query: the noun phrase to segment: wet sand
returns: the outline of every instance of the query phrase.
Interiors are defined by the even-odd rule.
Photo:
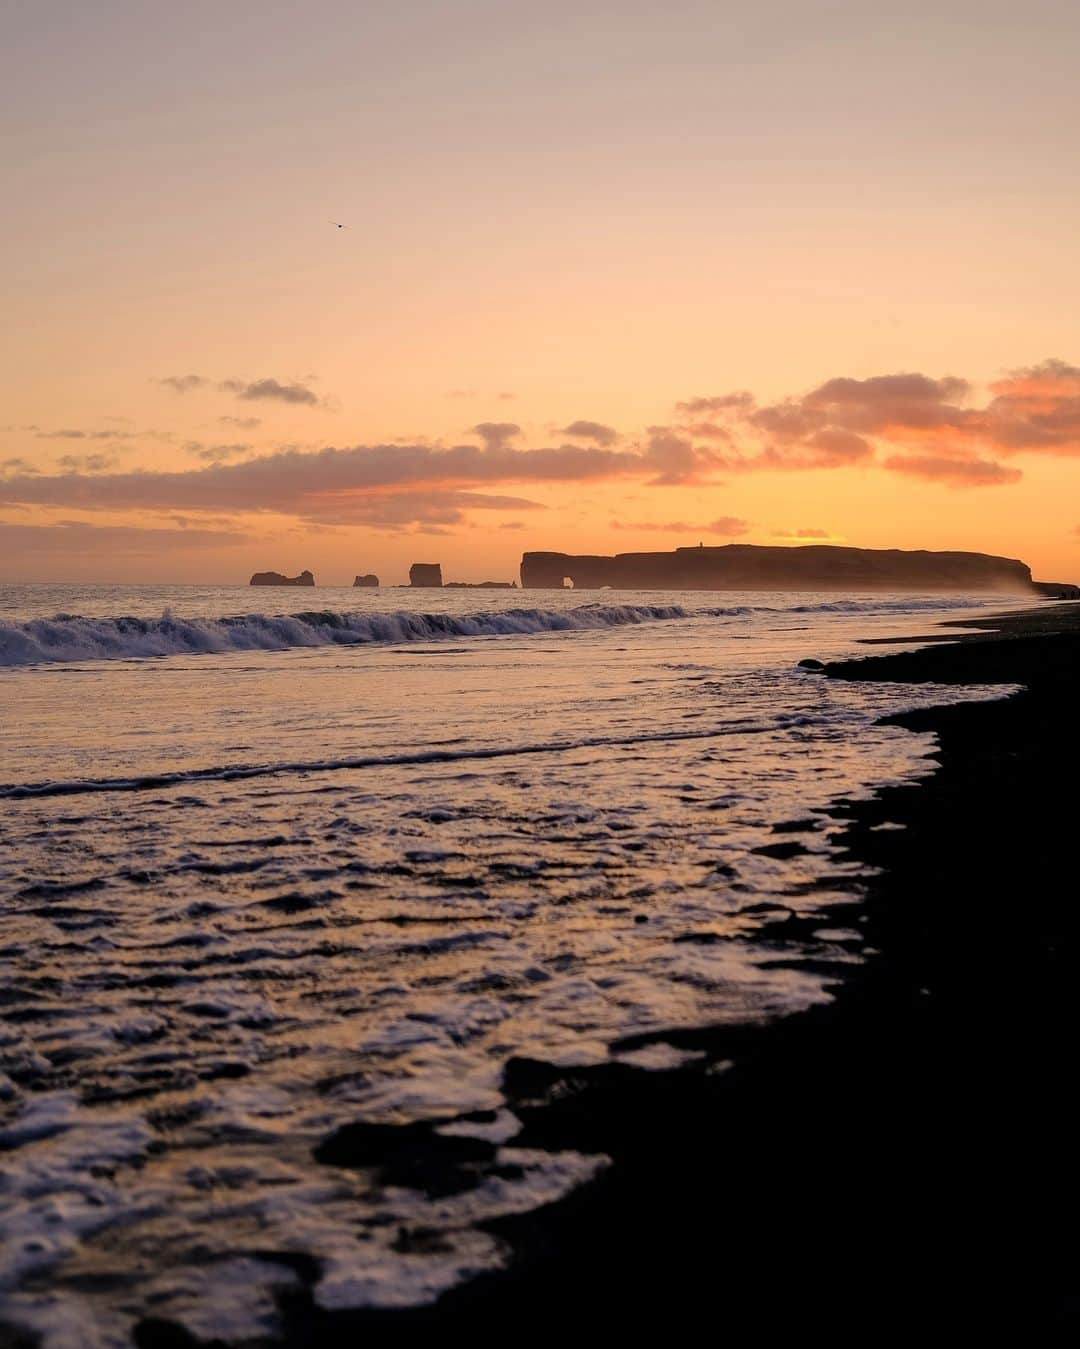
[[[289,1344],[344,1345],[456,1328],[514,1336],[593,1333],[716,1339],[816,1333],[874,1343],[893,1335],[1000,1334],[1065,1341],[1080,1320],[1074,1253],[1077,1151],[1073,1090],[1080,969],[1080,919],[1074,870],[1080,604],[1050,605],[996,622],[997,631],[930,633],[951,643],[827,667],[830,678],[1026,685],[1010,700],[907,713],[898,724],[937,733],[939,770],[919,785],[885,789],[876,800],[837,806],[848,854],[866,868],[847,909],[816,920],[778,910],[770,928],[779,964],[801,924],[836,929],[837,950],[854,927],[875,953],[862,966],[837,965],[836,1000],[769,1026],[680,1031],[652,1037],[700,1056],[677,1070],[645,1073],[623,1062],[573,1070],[512,1059],[505,1082],[507,1100],[525,1126],[515,1146],[605,1153],[614,1164],[564,1203],[494,1225],[516,1254],[507,1272],[477,1277],[423,1310],[329,1315],[317,1310],[305,1286],[283,1293]],[[441,1183],[468,1160],[446,1140],[415,1131],[390,1147],[390,1166]],[[335,1164],[370,1164],[371,1149],[386,1144],[361,1130],[335,1140]],[[140,1346],[195,1344],[179,1327],[145,1320],[135,1335]],[[804,823],[794,819],[778,831],[777,848],[797,848]],[[422,1251],[425,1233],[402,1231],[398,1240]]]

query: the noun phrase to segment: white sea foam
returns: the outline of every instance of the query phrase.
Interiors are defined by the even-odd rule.
[[[568,609],[517,608],[468,614],[402,611],[382,613],[367,612],[306,611],[288,615],[252,614],[213,618],[178,617],[167,609],[160,617],[88,617],[66,614],[23,621],[0,620],[0,667],[107,659],[124,659],[313,647],[408,643],[457,638],[484,638],[570,631],[586,631],[691,618],[736,618],[775,613],[814,614],[884,614],[981,605],[983,601],[913,596],[898,598],[837,599],[784,607],[748,604],[691,608],[677,604],[587,604]]]
[[[420,1304],[509,1258],[491,1220],[551,1203],[594,1176],[602,1157],[527,1149],[506,1069],[511,1058],[579,1068],[618,1062],[621,1072],[725,1071],[680,1043],[680,1029],[789,1015],[822,999],[860,953],[856,864],[837,850],[829,804],[923,775],[931,739],[877,722],[883,714],[971,696],[972,690],[841,682],[796,669],[799,658],[856,655],[858,638],[912,631],[904,615],[991,606],[993,600],[919,596],[793,595],[671,596],[613,595],[609,604],[549,593],[542,609],[517,608],[512,594],[431,594],[429,614],[391,613],[392,595],[357,600],[349,612],[229,618],[249,597],[241,591],[175,596],[117,591],[103,598],[75,590],[9,610],[0,630],[3,738],[0,945],[5,1001],[0,1037],[0,1320],[37,1332],[45,1349],[124,1349],[139,1315],[171,1318],[204,1341],[273,1342],[281,1287],[290,1285],[327,1312]],[[338,1129],[356,1124],[430,1129],[441,1188],[406,1168],[327,1164],[314,1150]],[[492,1149],[487,1160],[439,1171],[466,1138]]]

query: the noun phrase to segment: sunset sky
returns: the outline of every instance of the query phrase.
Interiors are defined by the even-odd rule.
[[[1024,558],[1043,578],[1080,581],[1080,202],[1074,137],[1080,108],[1080,7],[1072,0],[910,0],[904,5],[783,0],[640,3],[215,0],[109,0],[83,6],[39,0],[8,9],[0,71],[5,134],[0,427],[0,553],[3,579],[245,582],[253,569],[312,570],[329,585],[368,571],[400,583],[412,560],[439,560],[450,579],[510,579],[524,548],[609,552],[695,543],[841,541],[854,545],[975,549]]]

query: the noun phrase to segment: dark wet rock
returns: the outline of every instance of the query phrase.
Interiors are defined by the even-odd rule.
[[[825,669],[825,663],[815,658],[804,658],[797,663],[797,668],[804,669],[810,671],[821,671]]]
[[[401,1125],[361,1122],[343,1125],[314,1148],[315,1160],[327,1165],[375,1170],[380,1183],[419,1190],[432,1197],[447,1197],[473,1188],[482,1179],[484,1166],[495,1161],[495,1145],[485,1140],[437,1133],[432,1122],[419,1121]]]
[[[272,572],[255,573],[249,582],[250,586],[277,586],[312,587],[316,584],[313,575],[309,570],[305,570],[295,577],[288,577],[280,573]]]
[[[378,588],[380,584],[379,577],[374,574],[365,574],[356,576],[353,583],[353,587],[372,588]]]

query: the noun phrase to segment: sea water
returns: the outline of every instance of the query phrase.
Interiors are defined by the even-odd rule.
[[[517,1055],[557,1063],[604,1063],[628,1035],[650,1034],[649,1049],[622,1055],[643,1073],[679,1062],[663,1031],[787,1016],[831,995],[823,972],[865,959],[857,926],[830,924],[829,909],[859,885],[854,864],[838,855],[831,806],[928,773],[932,738],[876,723],[885,714],[995,691],[832,681],[797,667],[799,659],[855,656],[865,636],[915,636],[945,619],[1009,608],[1010,597],[833,594],[289,590],[35,585],[0,587],[0,1321],[37,1330],[49,1347],[126,1345],[141,1315],[172,1317],[197,1335],[240,1341],[275,1331],[275,1294],[303,1256],[317,1271],[314,1299],[327,1309],[418,1304],[508,1258],[484,1221],[554,1201],[595,1176],[604,1156],[514,1148],[517,1123],[499,1090],[506,1062]],[[378,1183],[371,1173],[318,1163],[312,1150],[343,1123],[425,1121],[496,1142],[500,1164],[451,1194]],[[782,952],[759,934],[786,911],[822,918]],[[402,1243],[402,1229],[435,1235]]]

